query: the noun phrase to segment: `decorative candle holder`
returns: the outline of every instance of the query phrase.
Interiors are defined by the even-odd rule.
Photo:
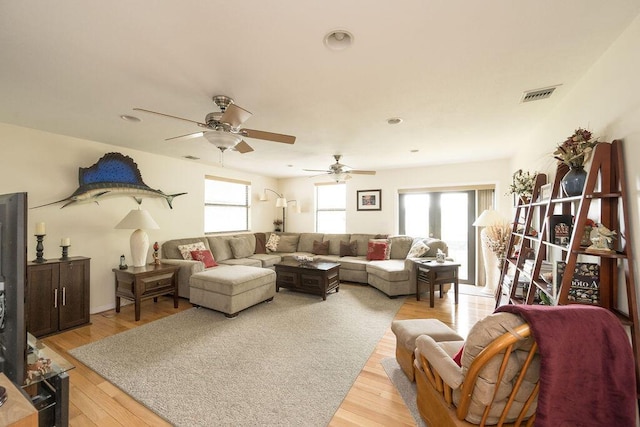
[[[62,255],[60,259],[61,260],[66,260],[69,258],[68,253],[68,248],[71,246],[69,245],[61,245],[62,251]]]
[[[47,261],[47,260],[43,258],[43,253],[44,249],[43,242],[45,234],[40,235],[36,234],[35,236],[37,240],[36,251],[36,259],[32,262],[39,263],[43,263]]]

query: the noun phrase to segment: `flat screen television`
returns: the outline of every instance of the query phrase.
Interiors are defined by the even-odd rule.
[[[27,350],[25,316],[26,249],[27,193],[15,193],[0,196],[0,368],[11,381],[18,385],[24,384],[25,376],[25,364]]]

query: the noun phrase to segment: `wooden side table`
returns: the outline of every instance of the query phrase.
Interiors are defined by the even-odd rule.
[[[424,283],[429,285],[430,301],[430,307],[434,308],[435,290],[435,286],[440,286],[440,298],[442,298],[442,285],[450,283],[454,283],[454,292],[455,304],[458,304],[459,290],[458,268],[461,264],[449,261],[443,263],[439,263],[435,261],[424,262],[414,261],[416,265],[416,299],[420,302],[420,284]]]
[[[158,296],[169,294],[173,294],[174,302],[174,308],[178,308],[179,304],[177,273],[180,267],[175,265],[157,264],[149,264],[142,267],[132,267],[122,270],[115,268],[112,270],[115,274],[116,313],[120,313],[120,303],[121,297],[135,302],[135,320],[140,321],[140,305],[142,300],[153,298],[156,302]]]

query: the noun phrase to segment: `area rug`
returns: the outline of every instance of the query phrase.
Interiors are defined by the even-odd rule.
[[[281,290],[271,303],[263,303],[241,312],[237,318],[228,319],[222,314],[203,308],[194,308],[72,350],[71,354],[169,422],[178,426],[258,426],[326,426],[331,419],[403,302],[404,298],[390,299],[375,289],[367,286],[341,284],[339,292],[330,294],[324,302],[321,297]]]
[[[381,364],[389,378],[399,392],[411,414],[416,422],[416,427],[427,427],[420,415],[417,407],[416,400],[417,391],[415,382],[411,382],[404,373],[395,358],[385,358],[381,360]]]

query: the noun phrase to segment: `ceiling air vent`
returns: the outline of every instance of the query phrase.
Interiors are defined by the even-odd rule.
[[[185,155],[187,156],[182,156],[185,158],[191,160],[198,160],[201,158],[190,155]]]
[[[521,102],[528,102],[540,100],[544,99],[549,98],[558,86],[551,87],[524,92]]]

